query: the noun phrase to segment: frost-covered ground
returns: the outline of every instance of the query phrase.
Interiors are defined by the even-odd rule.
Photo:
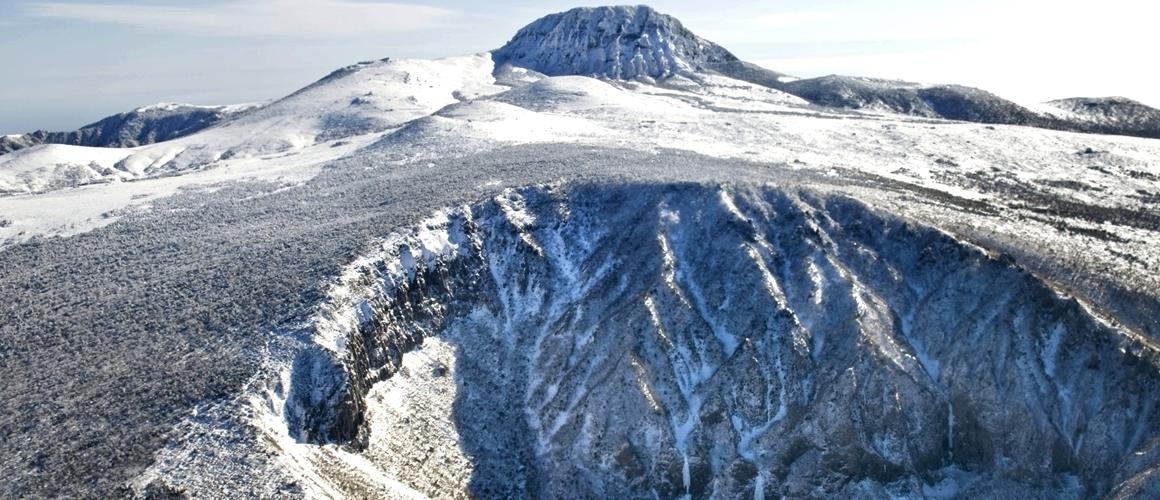
[[[29,186],[51,187],[57,174],[111,182],[30,195],[0,197],[0,242],[15,243],[35,235],[72,234],[108,223],[131,210],[148,210],[153,200],[183,189],[205,188],[227,180],[254,179],[296,184],[315,175],[326,162],[346,156],[371,158],[389,165],[476,154],[517,144],[556,143],[647,151],[684,150],[718,158],[777,164],[782,168],[836,177],[871,176],[986,204],[995,216],[981,221],[948,219],[1011,239],[1034,231],[1046,242],[1092,239],[1077,258],[1091,260],[1092,273],[1122,275],[1148,289],[1155,286],[1157,259],[1149,240],[1159,223],[1152,207],[1160,197],[1160,145],[1154,140],[1058,132],[1030,128],[909,119],[900,116],[844,113],[805,106],[800,99],[774,90],[718,76],[674,77],[659,85],[568,76],[547,78],[511,67],[496,73],[484,55],[435,61],[393,61],[356,65],[239,120],[181,140],[125,151],[47,145],[0,158],[0,172]],[[891,203],[892,210],[907,211],[906,203]],[[216,159],[200,165],[191,155]],[[1050,242],[1047,248],[1067,248]],[[1061,209],[1054,200],[1067,200]]]
[[[441,60],[377,62],[353,66],[293,95],[219,127],[175,141],[128,150],[43,146],[0,158],[0,180],[9,191],[38,191],[88,182],[110,183],[71,189],[64,196],[82,206],[99,206],[101,210],[37,217],[33,213],[52,214],[53,196],[12,196],[0,198],[0,214],[12,223],[0,231],[0,239],[17,241],[33,234],[50,234],[135,204],[131,198],[169,192],[182,185],[200,186],[239,177],[296,181],[312,176],[322,163],[351,154],[383,155],[396,162],[476,153],[509,145],[546,142],[622,147],[640,150],[676,149],[717,157],[771,163],[836,175],[843,170],[855,170],[979,200],[996,195],[980,186],[979,177],[1005,177],[1003,183],[1105,206],[1131,207],[1152,202],[1157,194],[1159,145],[1153,140],[1057,132],[1030,128],[909,119],[901,116],[845,113],[807,106],[800,99],[781,92],[719,76],[675,77],[656,85],[568,76],[544,78],[514,68],[499,72],[498,82],[488,56],[479,56]]]
[[[220,448],[221,421],[191,426],[186,439],[167,450],[140,482],[215,495],[241,483],[272,496],[288,488],[323,496],[553,496],[574,490],[621,495],[778,495],[1089,496],[1147,481],[1150,458],[1141,458],[1158,430],[1154,410],[1155,344],[1054,282],[1015,266],[1016,261],[941,233],[871,211],[834,192],[825,178],[680,156],[622,156],[605,165],[609,150],[557,157],[553,148],[538,148],[546,162],[519,162],[526,174],[551,176],[551,164],[566,160],[573,173],[604,177],[619,168],[619,182],[584,182],[499,192],[483,203],[444,210],[376,243],[346,268],[313,318],[301,327],[300,345],[272,356],[249,395],[212,409],[220,415],[252,415],[259,431],[279,444],[272,458],[233,443],[223,460],[189,460],[199,450]],[[307,443],[328,438],[362,442],[363,450]],[[725,175],[745,182],[716,187],[698,179]],[[955,199],[910,201],[937,210]],[[1063,259],[1051,271],[1056,278],[1072,272]],[[469,159],[485,169],[487,156]]]
[[[863,358],[859,373],[895,370],[934,391],[913,396],[926,409],[954,401],[948,380],[964,359],[942,339],[910,334],[908,293],[929,300],[929,290],[896,288],[889,272],[858,252],[912,248],[913,240],[877,247],[873,236],[908,221],[941,236],[954,254],[1000,277],[1019,265],[1018,285],[1034,291],[1032,303],[994,296],[1008,326],[1061,315],[1111,375],[1136,362],[1141,385],[1154,380],[1160,282],[1160,141],[838,111],[815,107],[782,92],[708,73],[687,73],[657,82],[545,76],[513,67],[495,68],[490,54],[435,60],[374,61],[348,67],[292,95],[192,136],[121,151],[44,145],[0,157],[0,191],[0,225],[0,377],[9,382],[0,391],[0,469],[9,474],[0,496],[85,496],[169,488],[207,495],[298,496],[464,494],[466,487],[495,486],[495,477],[532,477],[522,456],[495,456],[481,429],[455,421],[466,381],[507,373],[464,362],[471,332],[505,318],[532,324],[538,319],[493,311],[452,311],[459,322],[401,357],[394,377],[368,388],[363,403],[374,423],[328,429],[342,437],[365,439],[365,452],[307,443],[309,426],[297,426],[335,407],[285,405],[302,363],[318,361],[320,373],[344,379],[324,362],[345,356],[351,339],[319,327],[325,314],[359,292],[341,277],[359,262],[414,267],[451,246],[453,238],[419,241],[429,252],[408,261],[382,239],[393,233],[407,235],[431,216],[495,202],[529,252],[566,264],[578,242],[542,228],[503,189],[537,185],[622,193],[576,211],[624,217],[610,205],[657,198],[644,195],[679,183],[687,191],[672,216],[686,222],[683,256],[709,262],[689,241],[738,241],[720,255],[764,268],[738,275],[793,313],[807,332],[830,332],[807,296],[779,287],[786,281],[827,294],[853,291],[864,337],[882,358]],[[668,366],[664,346],[617,361],[618,383],[642,397],[628,413],[650,423],[656,450],[685,451],[656,463],[591,442],[596,454],[678,495],[721,470],[690,451],[711,432],[736,449],[725,455],[738,464],[720,491],[794,493],[786,473],[768,474],[755,454],[779,421],[805,422],[776,390],[785,374],[769,372],[766,419],[740,411],[713,417],[699,408],[730,407],[706,372],[732,366],[730,353],[749,352],[737,326],[711,323],[687,341],[722,346],[718,356],[671,379],[650,380],[649,371]],[[1071,345],[1044,320],[1023,330],[1039,358],[1002,353],[987,359],[1035,365],[993,392],[1035,389],[1047,396],[1022,396],[1039,426],[1071,426],[1055,434],[1026,430],[1029,441],[1081,456],[1077,435],[1099,412],[1071,413],[1070,393],[1055,387]],[[975,436],[971,460],[923,461],[946,452],[940,439],[917,454],[899,452],[898,435],[868,441],[892,476],[866,475],[846,492],[897,494],[1010,491],[963,467],[987,463]],[[730,197],[755,190],[822,202],[783,208],[817,224],[836,219],[835,232],[866,243],[791,265],[772,240],[745,240],[727,214],[766,206]],[[534,427],[489,429],[533,457],[559,457],[552,436],[596,436],[578,416],[606,415],[563,397],[572,382],[541,368],[542,378],[496,389],[546,401],[517,419]],[[1031,489],[1062,494],[1108,490],[1096,472],[1129,482],[1157,463],[1142,442],[1155,437],[1150,411],[1124,402],[1138,418],[1104,448],[1117,470],[1094,469],[1055,458],[1051,484]],[[631,297],[631,324],[667,332],[727,308],[713,278],[672,272],[673,290]],[[639,264],[665,260],[671,242],[644,230]],[[578,290],[601,269],[574,262],[553,276]],[[848,197],[863,203],[870,230],[828,211]],[[534,304],[548,316],[585,315],[580,299]],[[953,423],[933,410],[921,414],[955,450]],[[961,278],[975,295],[1005,292],[1009,281],[978,282],[967,272]],[[587,352],[587,339],[612,340],[567,327],[576,352]],[[823,352],[835,339],[821,333],[805,341],[805,353]],[[805,356],[794,363],[818,363],[839,379],[838,360]],[[1008,331],[971,314],[966,320],[995,335]],[[562,468],[534,488],[567,486]],[[721,221],[697,225],[697,202]],[[938,471],[918,482],[894,469]],[[793,239],[776,225],[752,233]],[[512,343],[550,339],[530,329]],[[346,391],[311,397],[340,405]],[[494,283],[520,274],[497,265]],[[510,349],[496,364],[520,361]],[[859,261],[872,278],[848,270]]]

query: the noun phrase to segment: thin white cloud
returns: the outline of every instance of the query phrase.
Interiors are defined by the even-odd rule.
[[[787,12],[779,12],[760,15],[744,20],[749,25],[764,27],[778,27],[810,25],[826,22],[835,18],[833,13],[821,11],[791,11]]]
[[[347,0],[232,0],[224,3],[194,6],[164,6],[133,4],[85,4],[61,2],[34,3],[27,7],[26,14],[41,18],[123,25],[141,29],[213,36],[340,37],[406,31],[428,28],[452,18],[456,12],[446,9],[421,5]]]

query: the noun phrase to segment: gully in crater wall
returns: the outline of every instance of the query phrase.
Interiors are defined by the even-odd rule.
[[[1084,497],[1147,487],[1147,470],[1132,454],[1149,448],[1159,435],[1155,354],[1021,268],[944,233],[873,212],[855,201],[771,187],[633,184],[527,188],[509,191],[486,203],[443,211],[408,234],[395,235],[352,267],[317,324],[319,347],[298,357],[286,409],[288,426],[300,440],[364,446],[375,425],[367,421],[365,395],[373,383],[393,376],[406,353],[434,334],[455,348],[457,398],[448,417],[473,468],[465,484],[446,486],[479,495],[551,496],[578,492],[595,496],[917,494],[936,492]]]

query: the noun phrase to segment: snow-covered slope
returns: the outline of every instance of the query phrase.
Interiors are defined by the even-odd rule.
[[[76,165],[89,166],[82,149],[70,149],[66,158],[35,151],[21,151],[0,158],[0,188],[10,193],[36,192],[81,184],[174,175],[210,168],[219,168],[254,158],[270,158],[286,154],[297,154],[310,147],[324,143],[334,145],[357,136],[379,133],[429,115],[447,105],[504,90],[494,84],[493,65],[490,56],[483,54],[435,60],[387,60],[366,62],[346,67],[283,99],[242,113],[198,133],[147,146],[114,152],[91,150],[91,156],[102,161],[78,174]],[[167,113],[173,110],[172,105],[139,109],[138,114]],[[112,165],[107,160],[118,156]]]
[[[362,63],[342,69],[291,95],[199,134],[144,149],[127,158],[126,162],[138,164],[159,164],[165,171],[181,171],[206,167],[220,160],[276,154],[314,145],[387,130],[432,113],[449,104],[503,90],[493,85],[491,60],[485,55],[434,60],[387,60]]]
[[[76,146],[50,144],[31,147],[16,154],[0,156],[0,195],[46,191],[100,182],[113,182],[134,177],[134,173],[120,170],[117,164],[133,153],[133,149],[91,148]]]

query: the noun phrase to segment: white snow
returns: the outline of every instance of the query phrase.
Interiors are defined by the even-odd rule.
[[[470,208],[465,206],[452,211],[441,211],[422,221],[412,233],[392,233],[374,245],[378,250],[359,257],[345,267],[338,278],[327,290],[328,300],[313,319],[314,343],[340,356],[345,353],[347,337],[371,317],[369,301],[377,294],[380,288],[394,286],[413,279],[420,266],[427,270],[433,270],[438,262],[450,258],[471,245],[462,227],[463,218],[471,216]],[[380,274],[378,263],[389,263],[385,274]],[[367,277],[375,278],[372,284],[368,284]]]
[[[345,475],[353,475],[377,490],[376,495],[394,499],[423,499],[429,497],[387,473],[365,455],[349,451],[337,446],[320,446],[299,442],[288,433],[282,411],[286,404],[285,395],[280,388],[290,387],[289,370],[287,366],[280,370],[275,370],[282,378],[276,389],[263,385],[262,390],[252,391],[248,401],[252,424],[278,453],[274,457],[287,472],[293,475],[311,498],[347,498],[343,485],[334,483],[335,476],[324,473],[329,469],[342,469]],[[389,384],[377,386],[368,399],[375,413],[384,413],[391,408],[391,401],[398,400],[395,387],[406,384],[408,377],[400,377]],[[404,366],[420,369],[426,360],[423,351],[407,354],[404,360]],[[448,358],[446,345],[437,342],[429,351],[441,358]],[[453,392],[447,402],[453,401]],[[441,390],[436,396],[447,393]]]
[[[359,65],[342,77],[332,78],[199,133],[171,141],[135,148],[121,149],[50,145],[33,147],[0,157],[0,216],[12,224],[0,229],[0,247],[38,235],[68,235],[91,230],[116,220],[115,213],[176,193],[179,189],[244,179],[259,179],[301,183],[317,174],[321,165],[365,147],[405,123],[432,114],[450,104],[506,90],[494,85],[493,64],[488,54],[432,60],[398,60]],[[559,127],[536,127],[566,135],[577,129],[567,125]],[[67,184],[91,184],[65,191],[51,191]],[[32,193],[50,191],[29,196],[2,196],[6,194]],[[91,185],[132,179],[138,182]]]
[[[522,197],[513,188],[505,189],[503,193],[494,199],[502,210],[505,217],[518,232],[521,239],[537,254],[543,255],[544,249],[531,233],[529,229],[534,227],[536,220],[535,216],[527,210],[526,204]]]
[[[123,171],[116,164],[131,154],[134,150],[126,149],[94,148],[65,145],[47,144],[24,149],[0,157],[0,195],[7,193],[27,193],[41,191],[52,188],[54,183],[74,185],[96,182],[111,182],[135,177],[134,173]]]
[[[1042,114],[1067,119],[1082,119],[1082,115],[1061,108],[1046,102],[1027,102],[1019,104],[1030,110]]]
[[[1046,339],[1045,344],[1041,352],[1042,358],[1044,365],[1044,371],[1048,377],[1054,377],[1056,372],[1056,360],[1059,355],[1062,340],[1066,332],[1065,327],[1061,324],[1057,324],[1053,329],[1051,335]]]
[[[611,82],[576,76],[544,78],[512,88],[495,85],[489,53],[430,61],[402,60],[365,64],[203,132],[173,141],[132,149],[38,147],[0,157],[0,189],[19,194],[45,188],[65,173],[88,182],[136,179],[152,180],[69,189],[67,196],[49,193],[26,197],[0,197],[0,215],[14,223],[0,230],[0,245],[36,234],[72,234],[108,223],[98,216],[169,194],[182,185],[199,185],[245,177],[308,179],[321,163],[371,145],[402,160],[489,150],[511,143],[563,142],[584,145],[613,146],[651,151],[663,148],[692,151],[707,155],[781,164],[789,168],[841,174],[842,170],[856,170],[974,200],[989,197],[956,180],[966,174],[1000,168],[1028,181],[1070,180],[1103,188],[1073,195],[1103,204],[1131,207],[1136,190],[1160,191],[1154,180],[1109,174],[1090,168],[1092,160],[1074,153],[1090,148],[1106,152],[1125,168],[1160,175],[1160,143],[1154,140],[1069,133],[1020,127],[941,122],[898,116],[818,112],[786,94],[719,76],[675,77],[658,86],[640,82]],[[74,196],[87,201],[65,207],[54,206]],[[328,133],[338,137],[319,142]]]
[[[131,149],[113,150],[126,161],[125,169],[105,175],[140,177],[186,172],[219,166],[224,159],[251,158],[306,148],[320,143],[390,130],[415,119],[427,116],[450,104],[505,90],[493,84],[491,59],[486,53],[471,56],[432,60],[400,60],[359,65],[347,69],[345,74],[329,78],[280,100],[253,110],[196,134],[163,143]],[[67,157],[72,164],[115,154],[94,151],[89,155],[77,153]],[[34,158],[20,172],[55,164],[55,158]],[[185,105],[163,102],[140,110],[171,110]],[[246,105],[211,108],[239,111],[246,109]],[[34,180],[26,184],[40,185],[46,182]],[[0,166],[0,174],[13,169]]]
[[[246,103],[227,105],[198,105],[185,103],[167,102],[162,102],[151,105],[140,107],[135,109],[136,112],[165,111],[176,111],[182,109],[198,109],[218,111],[229,114],[236,113],[258,107],[262,104],[256,103]]]
[[[512,143],[566,142],[585,137],[595,139],[610,136],[612,132],[590,119],[546,113],[538,113],[516,106],[496,101],[479,100],[471,102],[449,106],[435,116],[449,118],[457,124],[467,123],[466,136],[482,136],[497,141]]]
[[[26,240],[35,235],[70,235],[89,231],[116,221],[123,210],[145,207],[158,199],[192,188],[207,189],[223,182],[246,180],[268,180],[297,185],[315,176],[324,163],[346,155],[378,139],[381,133],[346,139],[345,145],[323,144],[301,150],[298,155],[245,158],[223,162],[216,168],[198,171],[182,176],[153,177],[135,181],[85,185],[80,187],[30,195],[0,196],[0,216],[11,222],[9,226],[0,228],[0,247]],[[22,162],[22,166],[38,164],[22,159],[26,156],[43,154],[55,161],[60,158],[101,160],[108,163],[135,150],[49,145],[20,151],[0,157],[0,179],[4,178],[6,162]],[[68,152],[64,156],[48,155],[40,150]]]

